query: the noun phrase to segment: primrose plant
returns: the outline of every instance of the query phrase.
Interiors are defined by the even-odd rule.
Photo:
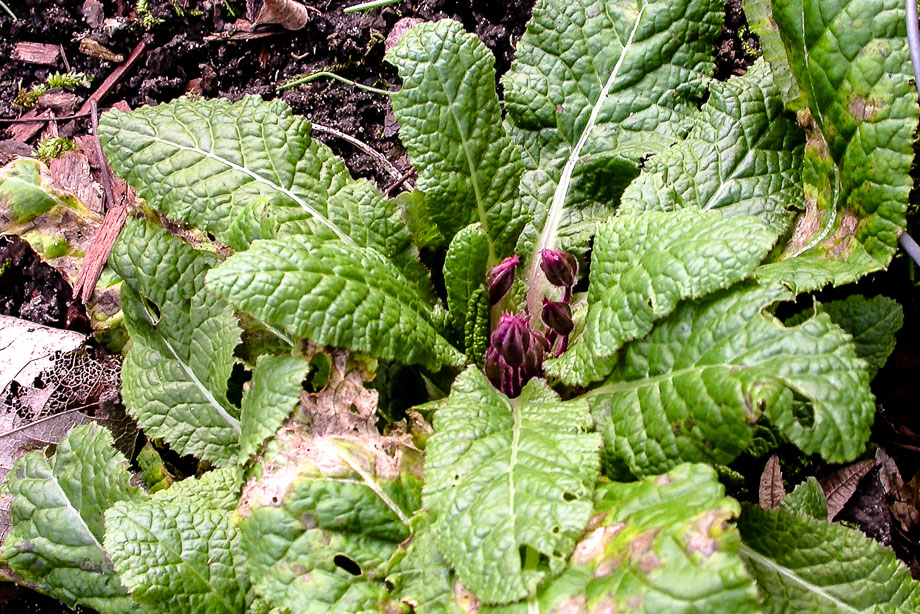
[[[813,478],[768,509],[740,503],[723,491],[738,456],[760,457],[782,443],[837,464],[864,454],[875,409],[869,378],[888,357],[901,307],[882,297],[794,305],[797,294],[848,283],[888,265],[905,221],[918,108],[910,80],[902,7],[896,0],[753,0],[745,8],[765,52],[743,76],[713,81],[713,48],[723,22],[722,0],[538,0],[498,100],[492,54],[453,20],[416,25],[386,54],[402,81],[391,97],[403,144],[418,174],[417,189],[389,200],[367,180],[353,180],[340,160],[280,101],[181,100],[101,117],[99,134],[111,164],[150,206],[129,219],[108,263],[120,277],[129,344],[122,375],[124,403],[148,437],[212,469],[151,494],[137,486],[105,430],[77,427],[50,458],[33,452],[18,462],[5,489],[14,496],[3,557],[14,577],[62,600],[108,612],[689,612],[920,612],[920,590],[890,551],[828,518],[823,492]]]

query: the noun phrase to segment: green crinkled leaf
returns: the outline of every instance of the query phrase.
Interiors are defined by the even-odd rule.
[[[255,452],[265,439],[273,435],[290,415],[297,404],[310,366],[305,359],[295,356],[265,356],[260,357],[253,372],[252,387],[243,394],[241,409],[241,421],[240,461],[245,462]]]
[[[343,162],[324,145],[309,136],[309,122],[297,116],[280,100],[265,102],[256,97],[245,97],[241,101],[180,99],[168,104],[144,107],[129,113],[110,111],[100,119],[100,137],[113,170],[137,188],[139,195],[170,217],[211,233],[219,240],[241,250],[269,232],[308,232],[325,237],[336,237],[349,244],[372,247],[391,257],[409,247],[409,232],[400,219],[398,207],[375,192],[366,182],[352,182]]]
[[[470,610],[457,603],[455,593],[455,575],[446,561],[438,551],[431,515],[423,511],[411,519],[412,529],[412,540],[403,544],[390,560],[388,566],[387,581],[393,585],[393,594],[399,602],[408,605],[418,614],[461,614]]]
[[[727,464],[751,444],[757,419],[764,414],[776,428],[808,454],[818,453],[831,462],[847,462],[863,451],[874,415],[874,399],[869,389],[865,363],[858,358],[850,338],[823,313],[789,329],[763,310],[770,304],[793,297],[787,290],[750,285],[735,287],[699,301],[682,303],[674,313],[660,322],[646,338],[628,344],[607,383],[591,391],[593,411],[605,441],[606,460],[616,474],[624,471],[640,476],[666,470],[683,460]]]
[[[336,227],[318,207],[348,182],[349,178],[343,163],[322,144],[310,138],[308,122],[291,114],[290,109],[279,100],[264,102],[256,97],[247,97],[235,104],[222,99],[196,100],[180,99],[169,104],[143,107],[129,113],[110,111],[100,118],[100,139],[113,170],[138,189],[138,194],[171,217],[212,233],[220,240],[241,248],[260,236],[258,226],[245,228],[244,232],[230,233],[229,228],[243,212],[245,205],[260,198],[279,206],[297,207],[314,215],[318,227],[335,236],[348,237],[347,233]]]
[[[684,120],[696,112],[713,70],[712,46],[722,24],[723,4],[713,0],[680,0],[669,2],[634,2],[630,0],[540,0],[534,8],[533,16],[517,47],[516,58],[504,80],[508,114],[519,142],[525,143],[535,166],[521,181],[524,204],[533,217],[524,232],[521,252],[533,254],[526,266],[527,279],[540,280],[539,250],[561,246],[579,252],[593,232],[593,222],[609,216],[627,183],[637,174],[640,160],[646,155],[660,152],[680,137]],[[531,283],[527,306],[532,316],[538,316],[545,283]]]
[[[75,427],[59,442],[55,455],[48,459],[41,451],[29,452],[16,461],[2,490],[13,496],[10,511],[11,529],[3,546],[2,557],[12,570],[21,575],[28,585],[64,602],[71,608],[81,605],[92,608],[103,614],[137,612],[138,608],[120,582],[103,542],[103,512],[115,503],[134,500],[139,496],[136,488],[130,486],[126,459],[114,448],[111,433],[92,423]]]
[[[427,195],[428,211],[448,240],[463,227],[478,221],[489,242],[490,260],[494,261],[510,253],[522,225],[517,188],[523,166],[518,149],[506,133],[495,88],[494,56],[475,35],[467,33],[457,21],[444,20],[434,23],[423,23],[406,32],[386,56],[387,61],[396,66],[403,81],[402,88],[391,95],[394,113],[401,126],[400,137],[414,166],[419,170],[418,188]]]
[[[233,351],[240,339],[240,331],[232,309],[227,303],[204,290],[205,273],[218,261],[213,254],[197,251],[182,240],[146,222],[129,219],[112,251],[109,263],[124,280],[121,292],[126,323],[133,344],[125,359],[122,372],[122,395],[126,408],[151,438],[164,438],[179,454],[192,454],[221,465],[235,463],[238,459],[240,430],[238,410],[226,399],[227,384],[234,362]]]
[[[812,612],[853,614],[861,612],[888,613],[920,611],[920,586],[912,580],[909,572],[890,550],[867,538],[857,531],[840,525],[781,510],[767,511],[751,506],[744,506],[738,525],[744,543],[741,554],[757,583],[765,613]]]
[[[426,446],[424,505],[436,518],[434,529],[440,552],[456,570],[460,581],[485,603],[509,603],[533,594],[541,581],[562,571],[569,553],[589,520],[591,509],[590,499],[598,470],[600,437],[586,431],[593,424],[585,402],[561,402],[556,394],[536,380],[528,384],[518,398],[511,400],[493,388],[482,373],[472,367],[456,378],[446,406],[437,412],[434,423],[435,432]],[[549,568],[537,568],[535,560],[545,557]],[[521,549],[526,551],[526,561],[522,561]]]
[[[206,474],[203,478],[185,480],[142,501],[117,503],[107,511],[105,517],[105,545],[122,580],[137,601],[159,611],[175,613],[222,612],[237,614],[244,611],[251,600],[249,581],[244,568],[244,556],[239,544],[239,531],[231,525],[232,509],[226,502],[235,502],[239,492],[240,480],[236,470],[225,469]]]
[[[823,490],[819,482],[813,477],[808,477],[806,481],[801,483],[788,495],[780,502],[780,508],[786,512],[802,514],[819,520],[826,521],[828,516],[827,501]]]
[[[686,138],[648,161],[639,177],[624,192],[619,211],[622,216],[650,210],[668,211],[686,208],[717,210],[728,216],[753,216],[778,233],[783,232],[792,220],[792,209],[802,203],[801,167],[803,135],[794,118],[787,115],[769,67],[763,60],[758,60],[744,75],[713,84],[708,101],[702,108]]]
[[[461,366],[465,358],[436,331],[431,312],[394,265],[374,251],[333,242],[321,243],[301,235],[284,241],[264,240],[255,242],[249,250],[232,256],[208,275],[208,287],[241,309],[270,324],[278,326],[314,342],[368,353],[386,360],[396,360],[404,364],[420,364],[436,372],[443,364]]]
[[[912,85],[903,4],[895,0],[845,0],[829,4],[818,0],[797,0],[773,4],[772,17],[776,30],[763,31],[770,40],[781,40],[785,54],[772,43],[765,58],[773,63],[776,74],[790,69],[800,94],[794,102],[807,135],[803,171],[805,209],[781,257],[815,261],[821,274],[815,282],[841,284],[886,266],[897,248],[897,237],[904,227],[907,202],[913,182],[909,174],[913,158],[913,140],[917,126],[918,108]],[[784,270],[801,290],[812,284],[797,277],[795,264]],[[763,28],[770,22],[762,5],[754,27]]]
[[[478,321],[477,290],[484,289],[489,257],[489,241],[487,236],[483,233],[479,224],[473,224],[460,230],[454,237],[448,249],[444,264],[444,282],[446,287],[449,316],[457,337],[465,338],[464,332],[467,327],[483,323]],[[471,349],[464,344],[465,351]]]
[[[851,295],[844,299],[821,304],[818,309],[822,312],[827,313],[834,322],[853,337],[857,355],[868,363],[870,379],[883,367],[896,345],[896,335],[903,323],[903,310],[897,302],[884,296],[869,298],[859,295]],[[791,318],[787,324],[796,323],[804,319],[805,313]]]
[[[633,216],[614,218],[599,226],[594,245],[588,295],[589,308],[584,338],[596,357],[610,357],[626,342],[643,336],[652,330],[655,321],[672,312],[681,299],[698,298],[731,285],[747,277],[766,255],[776,239],[776,233],[749,217],[725,217],[718,213],[687,209],[673,212],[652,211]]]
[[[759,612],[754,584],[739,556],[740,537],[738,531],[728,523],[739,514],[740,504],[725,495],[714,470],[708,466],[684,464],[676,467],[668,473],[632,483],[612,483],[598,488],[594,521],[575,549],[565,573],[540,589],[535,599],[504,608],[483,608],[483,614],[508,614],[612,611],[633,614],[683,614],[689,612],[704,612],[708,614],[737,614]]]
[[[384,565],[402,541],[409,537],[409,518],[420,506],[421,487],[419,458],[400,446],[392,456],[393,445],[378,437],[361,438],[345,436],[313,437],[300,428],[284,428],[269,445],[262,465],[262,475],[247,482],[237,513],[242,533],[247,568],[257,593],[274,606],[293,612],[324,612],[348,614],[377,611],[389,592],[383,581]]]

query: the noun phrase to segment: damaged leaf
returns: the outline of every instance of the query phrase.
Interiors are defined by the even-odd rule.
[[[761,508],[770,510],[778,508],[785,498],[786,494],[783,482],[781,469],[778,456],[774,454],[767,461],[760,479],[759,496],[759,504]]]
[[[593,517],[584,536],[578,544],[563,575],[542,587],[534,599],[519,605],[482,610],[496,614],[524,614],[528,612],[618,612],[666,614],[696,611],[712,614],[732,614],[758,611],[757,591],[739,556],[740,536],[730,521],[740,513],[739,503],[725,496],[714,471],[707,466],[683,464],[665,474],[630,483],[610,483],[598,489]]]
[[[828,518],[832,521],[844,507],[855,492],[860,482],[875,466],[875,460],[868,459],[845,466],[820,481],[827,501]]]

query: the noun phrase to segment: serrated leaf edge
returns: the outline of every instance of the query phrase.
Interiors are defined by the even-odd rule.
[[[159,335],[162,341],[178,364],[199,390],[204,397],[214,408],[218,414],[237,434],[241,434],[240,422],[228,413],[212,393],[207,389],[187,363],[181,359],[168,339],[164,335]],[[151,321],[150,324],[155,327],[155,322]]]
[[[209,580],[196,571],[195,567],[185,560],[182,553],[170,548],[166,542],[159,537],[156,532],[136,521],[130,514],[130,509],[125,506],[125,510],[123,516],[125,520],[129,521],[145,533],[150,535],[163,549],[175,556],[177,560],[181,561],[183,567],[196,576],[224,606],[227,612],[234,612],[238,610],[228,603],[214,587]],[[156,506],[163,510],[165,506]],[[148,574],[153,567],[151,566],[147,572]],[[132,594],[134,589],[130,589]]]
[[[257,173],[235,163],[228,159],[198,147],[192,147],[168,140],[156,135],[144,135],[144,138],[173,147],[179,150],[191,152],[223,164],[238,172],[250,177],[256,182],[265,185],[289,198],[296,203],[306,212],[333,232],[342,241],[353,246],[358,246],[353,240],[332,222],[305,201],[290,190],[268,179]]]
[[[800,577],[791,570],[760,554],[744,544],[740,544],[739,553],[743,558],[749,558],[785,577],[809,591],[824,598],[842,611],[856,614],[860,614],[862,611],[855,608],[831,595],[821,587],[815,585]]]

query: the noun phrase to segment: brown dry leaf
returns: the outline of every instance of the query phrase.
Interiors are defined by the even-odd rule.
[[[414,446],[408,433],[398,431],[382,436],[376,428],[377,392],[364,387],[375,376],[368,363],[354,359],[348,351],[337,349],[325,351],[310,346],[303,352],[309,360],[321,354],[330,359],[329,382],[317,393],[302,393],[300,409],[287,421],[273,438],[272,452],[263,459],[260,475],[249,480],[244,488],[238,509],[240,516],[247,517],[252,506],[276,505],[283,500],[293,482],[306,474],[339,475],[355,472],[363,476],[373,476],[377,479],[393,479],[406,471],[421,477],[421,452]]]
[[[116,360],[102,362],[92,357],[86,347],[87,337],[79,333],[51,328],[8,316],[0,316],[0,479],[4,478],[18,458],[28,451],[56,444],[75,425],[97,420],[112,430],[122,450],[133,450],[137,430],[117,404],[119,392],[119,366]],[[0,537],[5,536],[8,526],[9,501],[5,498],[0,501]]]
[[[912,530],[920,521],[920,473],[916,474],[906,486],[894,460],[880,447],[876,453],[876,462],[879,469],[879,479],[887,499],[891,513],[898,521],[905,532]]]
[[[365,383],[374,378],[366,365],[353,360],[348,351],[337,349],[322,353],[330,360],[328,383],[322,390],[316,393],[301,393],[301,407],[305,414],[313,436],[320,436],[340,434],[361,435],[377,434],[376,421],[376,411],[379,392],[365,388]],[[314,350],[307,358],[311,359],[320,352]]]
[[[778,456],[774,454],[768,459],[760,480],[759,493],[759,504],[762,509],[769,510],[774,510],[779,508],[782,501],[786,496]]]
[[[307,8],[302,4],[294,0],[264,0],[253,22],[254,25],[279,24],[287,30],[298,30],[303,28],[309,20],[309,13]]]
[[[875,467],[875,461],[871,459],[857,462],[842,468],[820,481],[827,500],[828,519],[832,521],[844,507],[856,490],[859,483],[865,475]]]

